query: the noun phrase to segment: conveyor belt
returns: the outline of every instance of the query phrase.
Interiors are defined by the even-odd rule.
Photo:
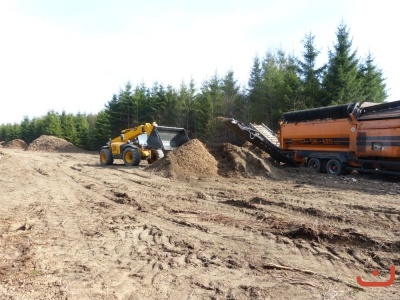
[[[230,118],[222,118],[225,125],[240,136],[250,142],[254,145],[268,153],[272,158],[279,162],[285,163],[289,164],[293,166],[298,166],[293,159],[283,153],[281,149],[278,147],[265,136],[260,132],[257,129],[254,125],[247,126],[234,119]]]
[[[250,123],[250,127],[255,129],[256,130],[266,139],[272,143],[276,146],[279,147],[280,145],[277,135],[270,129],[264,124],[259,125]]]

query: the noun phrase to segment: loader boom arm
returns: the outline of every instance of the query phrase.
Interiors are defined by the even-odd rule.
[[[120,142],[126,142],[129,140],[133,140],[143,133],[145,133],[149,136],[153,130],[153,128],[158,125],[155,123],[149,124],[151,123],[145,123],[145,124],[137,126],[138,127],[125,129],[121,131],[121,135],[111,140],[111,143]]]

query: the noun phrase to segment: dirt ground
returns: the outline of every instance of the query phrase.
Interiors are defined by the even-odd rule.
[[[112,166],[101,167],[97,153],[48,151],[0,148],[0,299],[400,299],[400,180],[393,177],[353,174],[336,177],[313,173],[303,168],[289,168],[273,165],[263,153],[247,145],[243,148],[231,145],[192,146],[193,153],[181,149],[150,166],[144,161],[137,167],[126,167],[117,159]],[[365,281],[388,281],[390,265],[397,267],[395,282],[389,287],[361,287],[356,280],[358,274]],[[374,269],[380,271],[377,278],[371,274]],[[190,167],[186,171],[182,160]]]

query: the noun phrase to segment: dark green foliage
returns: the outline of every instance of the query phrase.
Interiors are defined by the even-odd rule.
[[[47,113],[48,114],[44,117],[43,124],[43,134],[55,136],[61,138],[63,137],[63,132],[60,118],[58,114],[53,111],[51,111]]]
[[[84,114],[78,113],[74,120],[76,131],[76,143],[75,145],[82,149],[95,150],[90,148],[90,127],[88,119]]]
[[[338,27],[336,35],[337,40],[333,51],[329,51],[329,60],[326,72],[323,79],[323,83],[324,99],[322,103],[324,105],[339,104],[357,102],[362,99],[362,81],[359,75],[358,66],[358,60],[356,56],[356,51],[352,51],[352,41],[349,36],[349,32],[343,23]]]
[[[248,89],[247,100],[244,104],[243,110],[244,120],[248,121],[252,120],[253,122],[259,120],[264,120],[264,112],[266,105],[266,99],[264,85],[263,83],[264,79],[264,67],[263,69],[259,58],[255,57],[253,61],[253,66],[250,74],[250,78],[248,84],[249,88]]]
[[[106,145],[106,144],[110,138],[114,138],[113,134],[112,136],[112,131],[110,121],[110,116],[106,111],[105,109],[97,114],[96,120],[94,126],[94,130],[92,131],[91,150],[98,149],[102,146]]]
[[[34,139],[35,138],[34,134],[33,125],[32,127],[31,122],[28,117],[29,116],[24,116],[24,118],[22,122],[21,123],[21,139],[25,141],[27,143],[31,143]]]
[[[72,114],[66,114],[64,110],[59,118],[60,120],[62,131],[62,138],[76,145],[78,144],[77,127],[76,129],[75,118]]]
[[[196,134],[195,118],[196,114],[195,113],[195,102],[196,98],[195,93],[196,92],[195,88],[195,84],[193,80],[191,80],[188,87],[183,83],[182,83],[178,92],[178,96],[177,100],[180,105],[182,117],[182,122],[181,126],[185,127],[190,135]]]
[[[383,78],[382,71],[377,68],[374,64],[371,52],[369,53],[366,58],[364,62],[360,66],[360,70],[359,75],[362,81],[362,100],[366,102],[377,102],[379,103],[384,101],[387,97],[386,86]]]
[[[14,139],[21,139],[21,125],[17,124],[5,124],[7,125],[2,125],[0,128],[0,141],[8,142]]]
[[[258,113],[261,118],[254,121],[257,123],[264,123],[273,128],[277,128],[279,120],[283,113],[293,109],[300,92],[300,81],[296,73],[296,66],[293,57],[286,55],[282,50],[278,50],[276,53],[268,52],[263,63],[264,74],[263,85],[265,96],[263,106]]]
[[[303,60],[297,60],[298,68],[297,66],[297,71],[300,78],[301,85],[301,89],[298,100],[294,104],[294,109],[302,109],[314,107],[319,106],[322,97],[321,80],[323,72],[326,67],[327,66],[323,66],[319,68],[316,67],[316,60],[320,52],[316,50],[314,43],[315,37],[310,33],[305,36],[305,38],[303,41],[304,51],[302,52]]]

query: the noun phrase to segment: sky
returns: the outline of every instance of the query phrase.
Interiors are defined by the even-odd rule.
[[[397,1],[346,0],[184,0],[22,0],[0,0],[0,124],[20,123],[26,115],[31,119],[46,115],[48,111],[72,113],[97,113],[104,108],[106,103],[129,82],[134,86],[143,83],[150,87],[156,82],[178,88],[182,82],[188,83],[192,78],[199,88],[200,84],[215,75],[224,76],[229,70],[233,71],[236,79],[244,88],[247,84],[255,56],[263,58],[267,51],[281,49],[300,58],[303,50],[303,40],[306,34],[314,34],[316,48],[321,51],[318,60],[321,65],[327,62],[328,51],[333,50],[338,26],[343,22],[349,30],[353,48],[362,59],[370,52],[377,67],[382,70],[389,96],[387,101],[400,100],[400,57],[396,41],[398,34],[397,13]]]

